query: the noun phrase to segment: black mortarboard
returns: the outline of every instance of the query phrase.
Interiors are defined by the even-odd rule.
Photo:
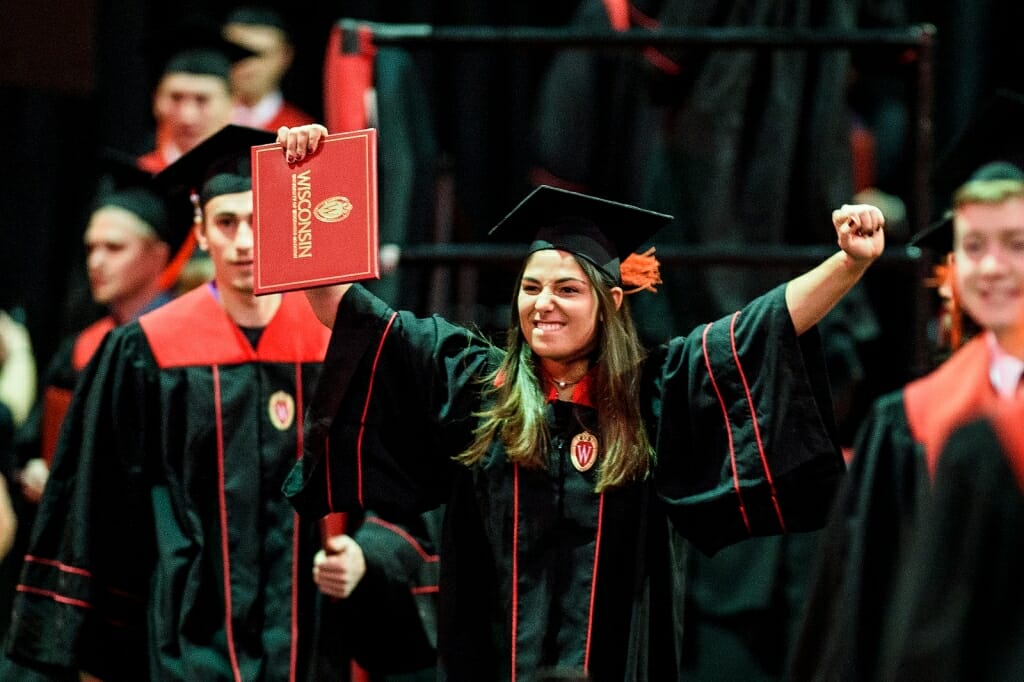
[[[214,75],[228,81],[232,65],[245,58],[256,55],[252,51],[223,37],[218,26],[214,22],[193,19],[176,27],[169,32],[168,37],[157,45],[160,74],[184,73],[196,75]]]
[[[135,159],[124,153],[114,150],[105,150],[100,157],[100,179],[92,207],[93,211],[104,207],[115,206],[131,212],[152,228],[158,237],[170,246],[172,253],[177,251],[184,242],[191,227],[191,221],[180,224],[173,222],[167,200],[158,189],[151,174],[136,165]]]
[[[952,142],[936,163],[932,186],[937,196],[944,202],[951,202],[956,191],[968,182],[1002,180],[1024,182],[1024,95],[1004,90],[996,93]],[[911,237],[909,244],[945,254],[953,250],[953,211],[947,207],[941,218]]]
[[[620,282],[620,261],[632,253],[662,227],[672,220],[672,216],[626,204],[544,185],[535,189],[495,226],[488,235],[503,237],[509,241],[530,243],[529,253],[544,249],[557,249],[567,251],[586,259],[606,273],[613,282]]]
[[[186,211],[189,216],[189,225],[194,207],[190,200],[194,193],[198,195],[200,207],[215,196],[251,190],[251,147],[276,141],[277,135],[273,132],[231,124],[223,128],[188,152],[155,176],[154,181],[158,187],[172,203],[175,212]]]
[[[257,26],[269,26],[279,29],[287,34],[289,33],[289,28],[282,13],[270,6],[255,4],[248,4],[235,7],[227,14],[224,23],[229,24],[233,23]]]

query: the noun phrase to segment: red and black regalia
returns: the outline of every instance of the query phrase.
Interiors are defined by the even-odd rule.
[[[107,333],[118,324],[113,316],[107,315],[94,322],[77,334],[64,340],[55,352],[45,372],[42,399],[34,409],[29,428],[22,429],[21,435],[23,452],[32,457],[40,456],[49,463],[53,457],[63,420],[69,406],[79,377]],[[172,299],[169,294],[161,293],[142,310],[143,314],[158,307]]]
[[[301,522],[279,490],[303,446],[303,412],[321,368],[328,336],[302,295],[287,295],[255,345],[219,306],[215,286],[208,284],[109,333],[83,374],[65,423],[19,585],[7,649],[14,659],[37,666],[87,670],[105,680],[303,680],[310,662],[317,590],[309,572],[320,541],[312,524]]]
[[[838,496],[836,507],[824,534],[792,673],[794,679],[846,680],[875,680],[872,672],[877,661],[882,621],[891,601],[900,556],[906,552],[911,532],[932,492],[932,476],[946,440],[955,429],[996,405],[1001,400],[988,377],[992,354],[986,335],[977,335],[931,373],[894,392],[878,398],[860,429],[849,473]]]
[[[1024,403],[1019,400],[1002,406],[985,418],[973,421],[955,431],[945,446],[936,471],[933,495],[913,534],[907,560],[901,565],[897,589],[887,612],[881,658],[883,666],[876,679],[931,680],[1024,680],[1024,583],[1020,578],[1024,565],[1024,435]]]
[[[676,680],[681,567],[673,562],[673,528],[707,553],[749,537],[820,528],[843,471],[816,331],[796,336],[780,286],[738,312],[675,339],[648,355],[638,397],[656,453],[656,465],[647,480],[595,494],[600,439],[588,379],[578,383],[569,402],[550,395],[546,410],[552,448],[546,469],[526,469],[510,463],[498,439],[481,462],[468,468],[451,459],[469,445],[485,395],[480,381],[498,366],[502,352],[466,329],[438,317],[418,318],[407,312],[396,312],[357,285],[342,298],[317,395],[310,406],[306,452],[284,487],[302,516],[319,517],[331,511],[366,507],[417,512],[447,503],[440,553],[439,655],[444,680],[541,679],[546,674],[587,671],[593,680]]]

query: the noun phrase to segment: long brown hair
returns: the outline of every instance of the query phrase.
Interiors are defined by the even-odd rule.
[[[597,343],[592,355],[591,399],[595,401],[598,423],[598,437],[602,452],[596,491],[619,487],[643,478],[650,470],[653,452],[640,412],[639,388],[644,350],[638,337],[626,300],[617,309],[610,290],[612,285],[599,269],[584,259],[575,257],[591,284],[598,303]],[[525,261],[514,292],[504,358],[494,373],[486,378],[485,390],[491,406],[476,415],[480,421],[474,432],[474,442],[455,459],[469,466],[482,460],[495,438],[500,438],[509,461],[530,468],[546,468],[551,442],[545,418],[546,395],[538,376],[537,359],[522,333],[518,316],[518,292],[525,268]]]

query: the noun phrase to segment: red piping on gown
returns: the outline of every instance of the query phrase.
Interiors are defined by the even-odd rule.
[[[749,412],[759,456],[766,481],[769,485],[772,502],[780,528],[785,532],[786,526],[777,497],[777,493],[766,455],[755,408],[748,380],[741,364],[736,344],[735,327],[740,312],[735,312],[730,319],[729,336],[731,353],[742,385]],[[748,534],[752,534],[750,522],[743,498],[739,480],[733,429],[726,404],[713,372],[707,338],[713,324],[706,324],[702,334],[702,351],[709,378],[721,409],[729,446],[729,453],[733,485],[739,504],[739,510]]]
[[[381,337],[373,362],[363,410],[360,421],[360,426],[357,441],[357,471],[358,499],[360,506],[365,508],[363,492],[363,483],[362,448],[366,422],[366,418],[369,408],[378,365],[386,338],[392,327],[397,316],[397,312],[393,312]]]
[[[231,569],[228,539],[226,493],[225,489],[224,430],[221,400],[221,383],[219,367],[214,364],[212,371],[214,390],[214,398],[217,446],[218,492],[222,559],[224,567],[225,623],[228,653],[234,677],[238,682],[242,680],[236,652],[233,628],[231,586]]]

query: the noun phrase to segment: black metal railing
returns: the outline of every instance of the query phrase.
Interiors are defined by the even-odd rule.
[[[933,48],[936,30],[930,23],[890,29],[827,29],[739,27],[661,27],[657,29],[595,30],[567,27],[436,26],[421,24],[384,24],[343,18],[339,27],[350,34],[369,27],[374,45],[428,50],[522,48],[610,50],[635,49],[650,46],[695,46],[720,50],[739,49],[798,49],[802,50],[879,49],[910,51],[915,69],[910,103],[911,127],[908,155],[912,175],[906,200],[908,225],[913,233],[928,225],[932,206],[929,177],[932,160]],[[470,310],[476,298],[475,275],[478,269],[498,265],[514,266],[523,254],[522,245],[447,243],[409,246],[403,250],[403,263],[434,268],[435,306],[443,306],[442,288],[455,287],[455,310]],[[753,248],[658,246],[658,257],[664,266],[730,266],[754,268],[779,267],[810,268],[833,252],[835,247],[759,245]],[[932,297],[924,294],[924,281],[930,273],[930,262],[918,248],[891,245],[873,269],[904,271],[917,286],[900,293],[908,297],[909,375],[924,372],[930,360],[927,326],[932,312]],[[447,201],[444,196],[451,188],[439,190],[439,205]]]

